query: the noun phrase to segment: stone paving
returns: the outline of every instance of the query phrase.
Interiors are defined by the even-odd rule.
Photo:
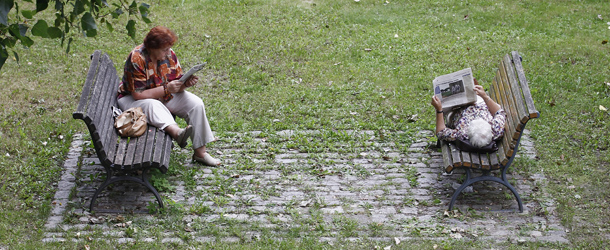
[[[567,234],[556,215],[554,201],[544,190],[547,181],[542,173],[524,177],[511,170],[509,178],[524,200],[524,213],[517,213],[517,203],[511,193],[497,183],[477,183],[457,200],[455,211],[445,211],[454,189],[465,176],[459,169],[450,175],[443,174],[441,153],[430,143],[431,131],[418,131],[409,146],[386,139],[399,137],[401,132],[385,132],[385,137],[376,131],[281,131],[267,136],[257,131],[248,133],[232,133],[212,145],[211,152],[223,160],[224,166],[216,168],[205,167],[192,163],[184,157],[188,152],[177,149],[173,154],[172,164],[180,164],[182,170],[169,174],[167,179],[173,190],[160,192],[164,198],[166,207],[179,209],[178,215],[171,217],[178,221],[179,226],[172,226],[167,217],[147,214],[148,209],[157,207],[155,197],[142,186],[123,182],[102,193],[96,202],[95,213],[88,213],[89,198],[105,177],[103,170],[84,135],[75,136],[53,204],[53,209],[47,223],[45,242],[58,241],[78,241],[100,239],[119,242],[150,241],[171,242],[179,244],[189,241],[207,242],[219,240],[229,242],[258,240],[263,237],[285,237],[295,231],[300,234],[308,232],[324,241],[332,242],[338,238],[349,239],[363,238],[383,240],[435,239],[484,240],[495,242],[511,242],[538,241],[568,243]],[[330,134],[357,138],[352,142],[345,140],[324,144],[327,149],[320,153],[303,153],[298,148],[303,145],[315,146]],[[522,139],[518,160],[511,168],[516,169],[521,162],[534,161],[537,155],[527,132]],[[159,225],[171,225],[158,232],[153,229],[159,220]],[[312,143],[307,137],[316,138]]]

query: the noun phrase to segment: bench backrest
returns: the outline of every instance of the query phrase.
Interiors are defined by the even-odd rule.
[[[490,97],[503,107],[507,115],[505,129],[505,134],[499,147],[498,160],[501,165],[506,166],[512,158],[516,155],[517,147],[525,126],[527,122],[531,119],[539,117],[539,113],[535,107],[521,61],[521,57],[515,50],[511,53],[504,56],[503,60],[499,63],[498,70],[489,91]]]
[[[87,77],[76,112],[72,113],[75,119],[82,119],[86,124],[90,132],[98,157],[102,161],[111,161],[108,157],[110,151],[116,146],[116,142],[112,143],[112,139],[116,141],[118,137],[113,125],[112,112],[112,106],[118,107],[116,96],[119,81],[116,70],[112,62],[107,54],[103,54],[99,51],[95,51],[91,57],[92,61],[88,72]]]
[[[98,157],[104,166],[122,170],[139,169],[152,167],[157,168],[163,172],[168,170],[171,149],[173,145],[172,138],[161,130],[149,125],[147,130],[142,136],[135,138],[121,138],[114,127],[114,119],[112,115],[112,106],[118,107],[117,92],[120,81],[113,63],[108,56],[100,51],[95,51],[91,58],[92,60],[77,109],[73,114],[74,119],[82,119],[88,127]]]

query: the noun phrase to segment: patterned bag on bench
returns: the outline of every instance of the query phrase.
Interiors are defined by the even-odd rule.
[[[120,136],[125,137],[138,137],[142,135],[146,131],[147,127],[146,116],[143,112],[141,107],[134,107],[136,108],[131,108],[121,113],[115,120],[114,125],[117,129]]]

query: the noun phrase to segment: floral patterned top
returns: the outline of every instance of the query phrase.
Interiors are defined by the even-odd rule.
[[[171,54],[162,60],[155,62],[152,61],[144,45],[142,44],[133,49],[126,60],[124,67],[124,74],[118,90],[119,93],[117,98],[119,99],[134,92],[138,92],[166,85],[167,83],[180,78],[183,74],[183,71],[177,58],[173,50],[169,49]],[[166,95],[159,100],[165,102],[170,101],[173,97],[170,93],[166,92]]]
[[[504,135],[504,127],[506,119],[506,113],[502,108],[493,115],[489,112],[488,107],[482,99],[474,104],[453,112],[456,112],[448,123],[446,128],[437,133],[437,137],[442,140],[449,141],[454,141],[458,138],[464,140],[469,139],[467,132],[469,123],[476,118],[481,118],[490,123],[493,135],[492,139],[496,140],[500,138]]]

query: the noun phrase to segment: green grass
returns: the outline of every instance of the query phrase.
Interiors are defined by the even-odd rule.
[[[599,109],[600,105],[610,109],[610,70],[609,66],[610,44],[601,44],[610,38],[608,4],[604,1],[465,1],[450,0],[428,1],[295,1],[235,0],[179,1],[152,1],[150,27],[140,24],[139,42],[151,26],[164,25],[175,30],[180,39],[174,48],[185,68],[205,60],[209,67],[200,74],[202,82],[191,91],[203,97],[214,131],[221,135],[232,132],[298,130],[342,131],[346,130],[405,131],[404,137],[385,139],[409,146],[411,135],[421,129],[434,129],[434,115],[429,104],[431,80],[436,76],[471,66],[483,86],[488,86],[501,56],[513,50],[520,51],[535,102],[542,116],[529,124],[540,160],[521,164],[518,171],[524,174],[542,172],[549,178],[548,191],[558,202],[558,215],[569,230],[570,247],[534,243],[522,247],[602,248],[608,245],[610,186],[607,173],[610,166],[608,112]],[[33,48],[16,48],[20,62],[9,59],[0,73],[3,90],[0,96],[0,248],[35,248],[43,246],[40,241],[52,199],[73,134],[87,132],[82,123],[71,118],[79,97],[89,62],[88,56],[97,48],[109,54],[119,72],[129,51],[138,43],[130,40],[120,28],[113,33],[101,29],[96,40],[77,36],[68,55],[56,40],[36,39]],[[295,237],[281,241],[268,239],[248,244],[227,246],[210,243],[201,247],[228,248],[328,248],[328,244],[320,243],[315,238]],[[304,152],[325,152],[325,139],[296,138],[289,146]],[[342,236],[353,236],[363,229],[381,233],[380,225],[360,225],[337,217]],[[325,136],[352,146],[333,151],[351,152],[365,140],[329,131]],[[460,248],[459,244],[421,241],[410,246]],[[374,248],[375,242],[358,245],[347,242],[337,242],[338,248]],[[140,243],[133,248],[171,248],[172,244]],[[213,235],[231,234],[213,226],[200,224]],[[220,194],[234,194],[236,187],[230,185],[214,191]],[[210,212],[204,204],[190,209],[192,213],[203,214]],[[241,172],[254,167],[246,158],[240,160]],[[82,248],[81,244],[69,242],[55,247]],[[289,228],[295,236],[308,231],[304,228]],[[114,247],[109,243],[92,242],[96,248]],[[325,229],[315,221],[306,221],[323,233]],[[161,222],[171,229],[171,218]],[[220,205],[226,202],[218,197],[213,203]],[[278,149],[264,148],[271,156]],[[211,178],[207,181],[227,182],[220,178]],[[184,177],[196,173],[181,172]]]

